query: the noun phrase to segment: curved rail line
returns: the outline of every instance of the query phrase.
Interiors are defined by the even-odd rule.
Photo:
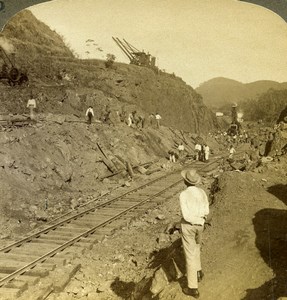
[[[68,247],[78,242],[83,242],[85,246],[93,241],[85,241],[90,235],[95,233],[104,234],[100,232],[113,222],[120,219],[127,214],[136,210],[146,210],[145,204],[151,206],[152,200],[164,195],[165,199],[179,192],[179,185],[182,181],[178,170],[171,173],[166,174],[128,191],[118,196],[112,198],[99,204],[95,204],[91,201],[81,207],[81,211],[72,211],[50,222],[48,227],[41,230],[5,247],[0,250],[0,296],[2,287],[9,287],[9,283],[21,275],[27,275],[34,267],[42,264],[51,269],[53,264],[49,264],[48,259],[53,257]],[[218,166],[218,161],[222,160],[222,156],[207,163],[193,162],[192,166],[200,172],[207,172],[206,170],[212,170],[214,164]],[[93,207],[82,209],[88,205]],[[37,249],[37,254],[32,250]],[[95,203],[99,198],[94,200]],[[17,256],[20,260],[16,260]]]

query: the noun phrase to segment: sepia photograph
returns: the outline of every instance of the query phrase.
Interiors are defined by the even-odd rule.
[[[53,0],[1,0],[0,5],[0,283],[0,300],[180,300],[191,299],[214,300],[287,300],[287,0],[281,0]]]

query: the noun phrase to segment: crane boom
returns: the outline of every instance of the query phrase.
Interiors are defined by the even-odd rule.
[[[149,54],[139,50],[124,39],[123,40],[123,41],[116,37],[112,37],[115,42],[118,46],[124,53],[129,59],[131,64],[139,65],[140,66],[144,66],[156,69],[158,68],[155,65],[155,57],[153,57]]]
[[[124,39],[123,40],[130,49],[131,51],[136,52],[140,52],[140,51],[129,43]]]
[[[123,44],[122,46],[122,42],[117,38],[112,37],[115,42],[124,53],[130,60],[131,62],[133,59],[133,58],[131,54],[129,52],[124,46]]]

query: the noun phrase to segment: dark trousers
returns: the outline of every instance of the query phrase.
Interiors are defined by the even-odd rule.
[[[87,120],[88,124],[91,124],[93,115],[92,114],[90,111],[87,116],[88,116],[88,122]]]

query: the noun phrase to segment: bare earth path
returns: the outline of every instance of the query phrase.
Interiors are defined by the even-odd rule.
[[[287,213],[286,208],[287,200],[286,171],[281,175],[272,169],[263,174],[251,173],[239,173],[235,172],[224,174],[220,180],[221,190],[216,197],[217,201],[215,205],[212,226],[205,231],[205,246],[203,247],[202,258],[206,276],[200,285],[201,299],[209,300],[218,299],[224,300],[231,299],[253,300],[274,299],[287,295]],[[166,288],[160,299],[183,299],[188,298],[178,293],[177,289],[173,285],[170,290]],[[176,293],[172,294],[175,288]]]

